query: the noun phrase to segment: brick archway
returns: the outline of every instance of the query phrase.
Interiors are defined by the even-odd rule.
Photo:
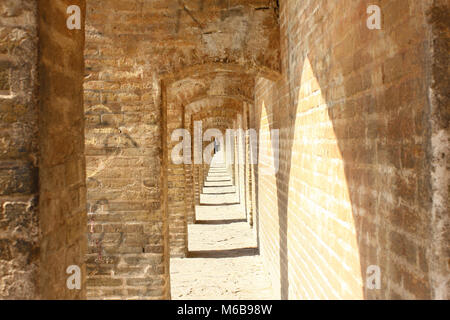
[[[68,1],[38,0],[0,1],[0,299],[171,299],[170,254],[184,256],[187,249],[187,224],[195,221],[193,212],[208,166],[176,165],[170,162],[171,131],[180,127],[194,135],[194,121],[203,120],[206,128],[263,129],[262,136],[269,136],[272,128],[279,129],[280,170],[262,179],[262,166],[252,164],[249,137],[235,140],[234,156],[244,158],[244,164],[210,171],[212,180],[225,175],[227,185],[239,195],[238,210],[244,210],[248,216],[227,223],[243,223],[237,234],[260,227],[265,237],[252,250],[223,250],[212,255],[213,259],[234,258],[251,254],[269,274],[282,299],[446,299],[448,295],[448,215],[446,167],[448,152],[448,88],[446,40],[448,33],[448,5],[444,0],[422,1],[379,1],[378,6],[384,17],[380,31],[367,28],[367,3],[363,1],[297,1],[293,0],[203,1],[104,0],[71,0],[70,5],[79,5],[82,21],[80,30],[66,27]],[[371,270],[380,270],[381,287],[375,290],[365,274]],[[80,270],[80,289],[67,286],[68,273]],[[239,276],[247,263],[231,269]],[[209,263],[210,281],[218,270]],[[209,228],[214,236],[226,227]],[[271,160],[271,154],[257,154]]]

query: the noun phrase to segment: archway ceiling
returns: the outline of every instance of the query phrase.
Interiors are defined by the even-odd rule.
[[[188,116],[210,109],[216,109],[225,110],[229,109],[238,112],[242,112],[243,100],[236,97],[205,97],[195,101],[185,106],[185,115]]]
[[[236,74],[245,74],[254,78],[261,77],[276,81],[280,76],[279,71],[267,70],[263,67],[257,66],[248,67],[241,64],[230,61],[225,62],[217,61],[211,62],[206,62],[183,67],[176,71],[172,72],[164,72],[160,74],[160,79],[168,86],[172,85],[175,82],[188,78],[192,76],[201,77],[211,73]]]
[[[212,118],[216,118],[227,119],[231,121],[235,120],[236,115],[238,114],[236,111],[230,110],[225,111],[221,112],[218,110],[214,110],[214,111],[198,113],[192,116],[192,120],[196,121],[198,120],[202,120]]]
[[[229,117],[214,115],[200,115],[193,118],[194,121],[199,121],[212,120],[212,122],[220,122],[230,124],[232,124],[235,119],[233,118],[235,117]]]
[[[160,11],[160,6],[152,7],[151,3],[143,6],[143,14],[150,15],[155,24],[148,26],[144,26],[145,36],[155,40],[155,47],[143,47],[150,57],[152,65],[159,66],[158,71],[161,78],[170,78],[185,67],[201,64],[229,63],[238,65],[248,71],[269,78],[278,77],[281,69],[280,58],[280,38],[277,9],[277,0],[190,1],[184,0],[164,0],[164,10]],[[177,17],[175,21],[167,17]],[[165,64],[161,65],[161,56]]]
[[[190,76],[174,82],[167,87],[167,97],[168,103],[187,105],[191,102],[207,96],[231,96],[240,97],[247,101],[253,101],[255,81],[253,76],[245,73],[231,73],[215,71],[203,74],[194,74]]]
[[[217,115],[200,115],[202,116],[197,116],[193,118],[193,121],[202,121],[203,123],[202,125],[203,129],[214,128],[221,129],[225,128],[230,130],[233,126],[234,122],[235,119],[233,117],[229,117]]]

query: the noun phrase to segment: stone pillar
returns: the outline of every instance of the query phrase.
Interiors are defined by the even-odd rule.
[[[86,202],[84,144],[84,122],[82,85],[84,74],[84,62],[83,58],[85,1],[81,0],[68,1],[32,0],[1,2],[0,7],[0,38],[7,40],[0,43],[0,92],[0,146],[3,141],[0,156],[0,297],[6,299],[83,299],[86,295],[84,256],[86,249]],[[66,24],[68,5],[77,5],[80,10],[80,29],[69,30]],[[77,269],[81,287],[71,290],[65,285],[69,275],[65,272],[70,265]]]

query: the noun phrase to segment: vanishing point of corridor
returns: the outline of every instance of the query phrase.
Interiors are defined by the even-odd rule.
[[[196,223],[188,226],[188,234],[189,238],[187,258],[171,258],[171,287],[172,299],[193,300],[215,299],[222,300],[257,300],[280,299],[272,288],[269,277],[263,269],[262,260],[258,253],[255,229],[250,228],[247,218],[240,208],[238,194],[226,167],[219,163],[210,166],[201,197],[200,205],[196,207]]]

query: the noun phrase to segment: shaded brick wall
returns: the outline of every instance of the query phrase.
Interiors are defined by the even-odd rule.
[[[38,112],[37,91],[38,77],[37,72],[38,22],[36,1],[19,1],[13,5],[8,5],[3,1],[0,6],[0,194],[0,297],[6,299],[22,298],[31,299],[39,297],[38,279],[39,269],[38,170]]]
[[[86,282],[85,256],[87,248],[86,227],[87,223],[86,208],[86,172],[84,152],[84,124],[83,91],[84,63],[83,51],[85,38],[84,27],[79,30],[69,30],[66,25],[67,9],[70,5],[78,5],[81,10],[82,26],[84,21],[85,0],[66,0],[62,1],[40,0],[39,5],[39,127],[40,154],[39,171],[40,270],[40,290],[42,299],[82,299],[86,297]],[[66,269],[72,265],[80,267],[82,275],[81,290],[69,290],[66,285],[67,276]]]
[[[167,91],[167,103],[166,107],[167,119],[167,133],[166,137],[168,154],[167,163],[167,170],[166,168],[168,189],[167,193],[169,226],[169,243],[171,256],[175,256],[182,257],[187,255],[187,222],[185,208],[185,169],[183,164],[175,164],[172,160],[172,149],[180,142],[171,140],[172,131],[184,128],[183,121],[183,105],[175,94],[171,90],[177,83],[168,86]],[[188,95],[188,93],[182,91],[181,94]]]
[[[252,202],[254,181],[252,174],[252,167],[251,163],[252,159],[251,154],[252,150],[250,144],[257,136],[252,133],[254,131],[250,131],[256,129],[250,126],[250,109],[253,107],[247,103],[244,103],[243,108],[243,117],[244,139],[244,151],[243,155],[245,163],[244,165],[245,187],[245,212],[247,221],[252,228],[254,224],[254,202]]]
[[[21,0],[0,3],[0,131],[1,150],[0,155],[0,297],[7,299],[81,299],[85,297],[85,283],[84,256],[86,248],[85,177],[82,93],[84,30],[69,31],[66,25],[66,9],[71,4],[79,5],[84,13],[84,1],[30,1]],[[71,265],[80,266],[82,273],[82,290],[68,290],[66,284],[66,268]]]
[[[435,254],[431,257],[430,266],[430,277],[434,292],[433,297],[437,299],[449,299],[450,295],[449,285],[450,281],[450,253],[448,249],[450,241],[450,218],[448,206],[449,195],[448,182],[448,161],[450,149],[448,145],[449,138],[449,122],[450,116],[449,103],[450,77],[448,72],[449,56],[450,9],[448,1],[442,0],[435,0],[428,12],[428,21],[431,26],[431,41],[432,45],[431,56],[431,75],[430,96],[431,106],[430,111],[432,168],[431,173],[432,205],[431,209],[432,223],[432,250]]]
[[[242,114],[238,114],[236,121],[237,125],[237,135],[236,139],[237,145],[236,147],[237,151],[238,181],[237,179],[236,185],[238,190],[240,203],[240,210],[246,214],[246,188],[245,167],[245,163],[246,159],[245,154],[245,128],[243,112]]]
[[[255,122],[266,136],[271,128],[280,128],[280,168],[277,174],[261,175],[262,166],[273,166],[272,149],[262,153],[257,176],[258,187],[259,233],[262,255],[283,297],[295,299],[342,298],[392,299],[401,298],[435,298],[430,268],[441,270],[441,288],[443,267],[434,267],[431,230],[436,223],[431,217],[430,150],[430,104],[428,100],[429,78],[430,31],[426,17],[431,1],[281,1],[280,20],[281,36],[282,78],[276,82],[261,79],[257,82]],[[383,14],[382,30],[369,30],[366,26],[368,4],[379,4]],[[366,270],[372,264],[381,268],[381,290],[371,290],[366,287]],[[435,243],[446,244],[442,238]]]

